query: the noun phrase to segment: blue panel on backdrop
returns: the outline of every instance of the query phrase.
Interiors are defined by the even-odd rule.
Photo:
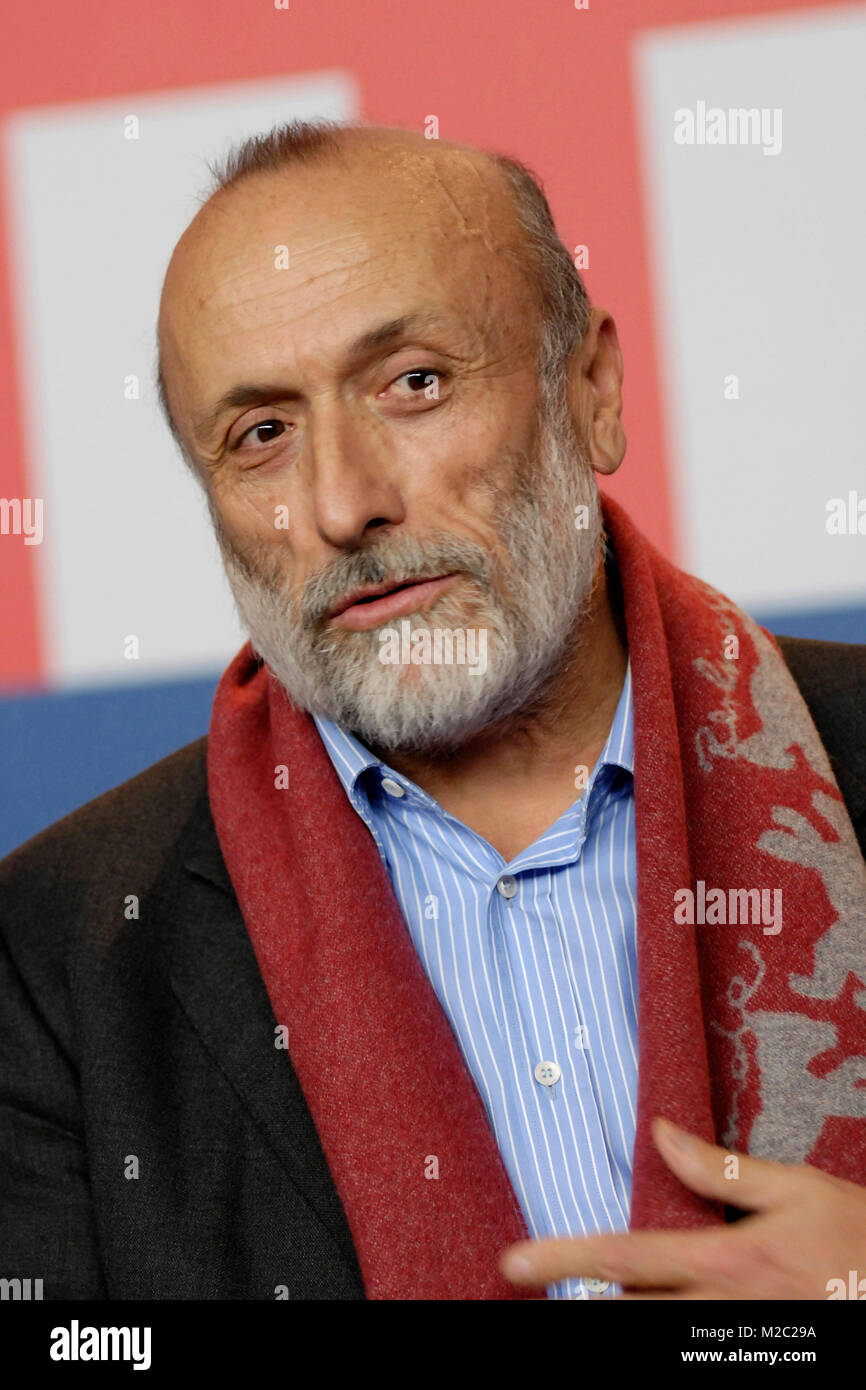
[[[0,797],[0,856],[72,810],[206,732],[217,676],[209,679],[66,694],[0,698],[0,766],[3,770]],[[774,633],[833,641],[866,643],[866,608],[856,608],[751,616]]]
[[[0,765],[3,769],[0,796],[0,857],[72,810],[137,773],[207,731],[217,676],[206,679],[84,692],[8,697],[0,700]]]
[[[749,610],[752,617],[762,626],[772,632],[788,636],[819,640],[866,644],[866,606],[805,612],[799,611],[788,614],[776,612],[768,616],[754,610]]]

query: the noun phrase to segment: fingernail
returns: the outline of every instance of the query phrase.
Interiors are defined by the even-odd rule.
[[[510,1254],[504,1257],[501,1266],[503,1272],[507,1278],[516,1283],[531,1283],[535,1277],[535,1270],[531,1263],[525,1256],[518,1254]]]

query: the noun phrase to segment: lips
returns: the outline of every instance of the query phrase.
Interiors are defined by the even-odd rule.
[[[357,591],[342,602],[331,614],[331,619],[336,625],[355,630],[362,630],[374,627],[392,617],[403,616],[431,604],[456,576],[454,573],[434,578],[399,582],[387,581],[377,586],[370,586]]]
[[[406,580],[398,582],[386,581],[376,586],[366,586],[353,592],[336,607],[332,610],[331,617],[335,617],[357,603],[366,604],[379,597],[425,581],[419,580]]]

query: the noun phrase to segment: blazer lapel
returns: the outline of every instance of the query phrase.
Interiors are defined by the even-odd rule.
[[[218,842],[205,792],[179,843],[181,868],[172,909],[173,935],[170,968],[171,984],[175,994],[210,1055],[281,1160],[292,1183],[302,1193],[361,1282],[361,1275],[349,1227],[299,1082],[287,1051],[275,1047],[277,1025]]]

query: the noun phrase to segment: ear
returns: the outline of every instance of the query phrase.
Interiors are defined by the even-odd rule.
[[[590,312],[590,322],[582,341],[571,359],[568,372],[568,398],[573,417],[579,425],[580,437],[586,441],[592,466],[598,473],[611,474],[619,467],[626,449],[626,437],[621,423],[623,360],[614,319],[605,309],[593,307]]]

